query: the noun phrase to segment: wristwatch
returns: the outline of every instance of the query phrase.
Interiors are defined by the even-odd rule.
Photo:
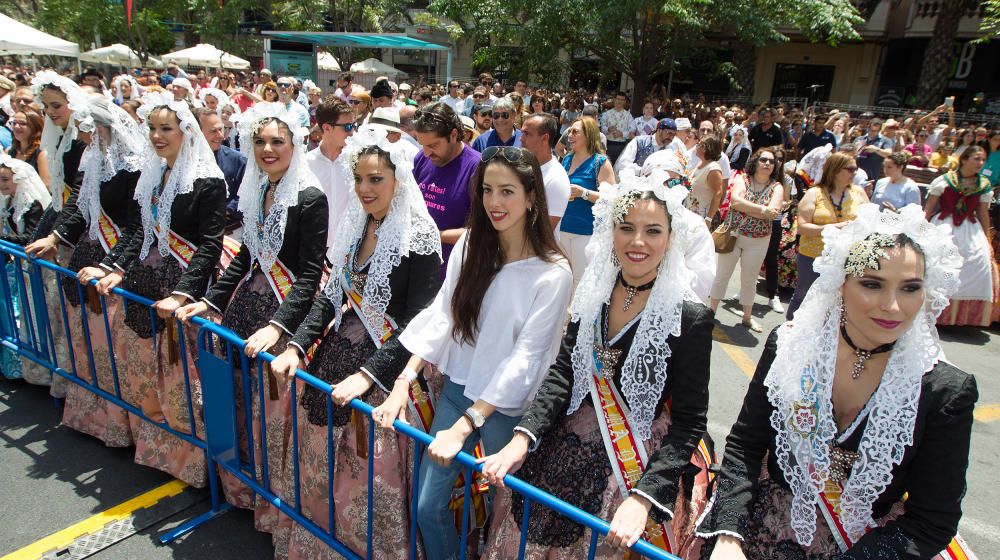
[[[478,411],[472,407],[468,407],[463,414],[470,422],[474,430],[478,430],[485,424],[486,418]]]

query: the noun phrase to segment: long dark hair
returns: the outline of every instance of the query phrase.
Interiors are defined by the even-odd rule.
[[[474,344],[479,333],[479,321],[482,302],[493,280],[504,264],[498,233],[492,224],[483,204],[483,184],[486,168],[493,165],[505,166],[515,173],[524,188],[526,197],[534,194],[533,208],[526,214],[524,224],[525,234],[536,256],[546,262],[552,262],[562,253],[557,244],[550,224],[543,178],[537,159],[528,150],[521,149],[521,159],[515,163],[508,162],[503,155],[499,154],[487,163],[480,163],[471,187],[471,210],[467,225],[468,231],[463,256],[463,262],[451,303],[451,310],[454,321],[452,336],[457,341]]]

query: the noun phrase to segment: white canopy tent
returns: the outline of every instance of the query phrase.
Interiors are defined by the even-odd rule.
[[[47,34],[11,18],[4,14],[0,14],[0,28],[3,32],[0,36],[0,55],[53,55],[78,58],[80,53],[79,46],[75,43]]]
[[[331,71],[338,72],[342,70],[341,66],[331,53],[324,51],[319,51],[317,54],[317,65],[319,70]]]
[[[375,83],[376,77],[381,76],[387,76],[390,81],[397,81],[408,76],[406,73],[380,61],[374,58],[370,58],[351,65],[350,70],[354,78],[353,82],[367,89],[371,89]]]
[[[251,65],[248,61],[225,52],[209,44],[199,44],[195,46],[161,56],[163,63],[173,63],[187,67],[206,67],[211,68],[220,67],[243,70],[249,69]]]
[[[146,64],[143,65],[138,54],[125,45],[118,43],[81,53],[80,60],[90,62],[130,67],[141,66],[156,68],[164,68],[163,62],[153,57],[148,57]]]

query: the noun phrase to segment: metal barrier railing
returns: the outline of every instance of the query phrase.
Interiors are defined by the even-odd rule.
[[[371,418],[372,406],[356,398],[348,406],[366,416],[367,486],[366,552],[358,553],[336,537],[332,416],[334,410],[331,385],[299,369],[290,384],[291,434],[292,488],[277,492],[273,486],[268,457],[267,402],[264,396],[266,365],[275,357],[264,351],[252,360],[244,354],[246,342],[229,329],[198,317],[191,321],[197,325],[198,367],[202,393],[205,439],[197,437],[189,371],[184,372],[191,426],[187,433],[147,417],[142,410],[122,398],[105,297],[99,297],[111,356],[114,393],[99,386],[96,373],[91,367],[92,384],[78,377],[72,344],[68,345],[71,369],[65,369],[51,350],[54,346],[44,298],[30,297],[35,313],[28,319],[32,340],[21,342],[14,313],[7,313],[0,321],[10,321],[12,336],[3,335],[1,344],[50,369],[53,373],[88,390],[205,452],[212,506],[209,511],[160,537],[165,544],[231,508],[220,500],[220,484],[216,476],[216,465],[336,552],[350,559],[371,558],[375,537],[372,516],[374,504],[375,425]],[[325,394],[327,415],[327,529],[302,511],[299,462],[298,401],[306,386]],[[609,533],[608,522],[542,491],[512,475],[505,476],[505,485],[524,498],[518,559],[523,557],[526,548],[527,528],[531,510],[535,505],[546,507],[591,530],[588,558],[595,557],[599,537]],[[397,420],[394,428],[413,442],[413,482],[410,494],[410,558],[417,558],[416,500],[422,450],[434,440],[429,434]],[[21,293],[32,293],[46,289],[40,273],[43,269],[76,282],[75,272],[44,260],[30,259],[19,246],[0,241],[0,253],[15,260],[19,270],[28,265],[30,287]],[[483,468],[472,455],[462,452],[454,459],[463,467],[465,484],[462,517],[460,558],[466,558],[473,474]],[[642,539],[632,547],[633,552],[655,560],[679,560]],[[112,291],[125,300],[125,305],[142,305],[150,310],[155,335],[152,301],[118,288]],[[70,309],[60,288],[60,317],[68,326]],[[83,286],[78,284],[81,320],[86,324],[87,316]],[[0,296],[11,302],[5,271]],[[260,427],[254,427],[253,403],[259,405]],[[180,352],[184,356],[183,324],[178,321]],[[89,364],[94,363],[89,334],[85,327]],[[255,455],[255,436],[260,438],[261,458]],[[246,448],[241,450],[241,435],[245,436]]]

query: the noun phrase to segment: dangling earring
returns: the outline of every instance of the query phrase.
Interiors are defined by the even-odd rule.
[[[611,257],[612,263],[615,267],[620,268],[621,268],[621,263],[617,254],[614,250],[612,250]]]
[[[528,212],[531,216],[531,221],[530,223],[531,227],[534,227],[538,216],[538,213],[535,207],[529,207]]]
[[[843,303],[844,302],[841,302],[839,308],[840,314],[840,318],[839,322],[841,327],[846,326],[847,321],[846,320],[846,316],[845,307]]]

